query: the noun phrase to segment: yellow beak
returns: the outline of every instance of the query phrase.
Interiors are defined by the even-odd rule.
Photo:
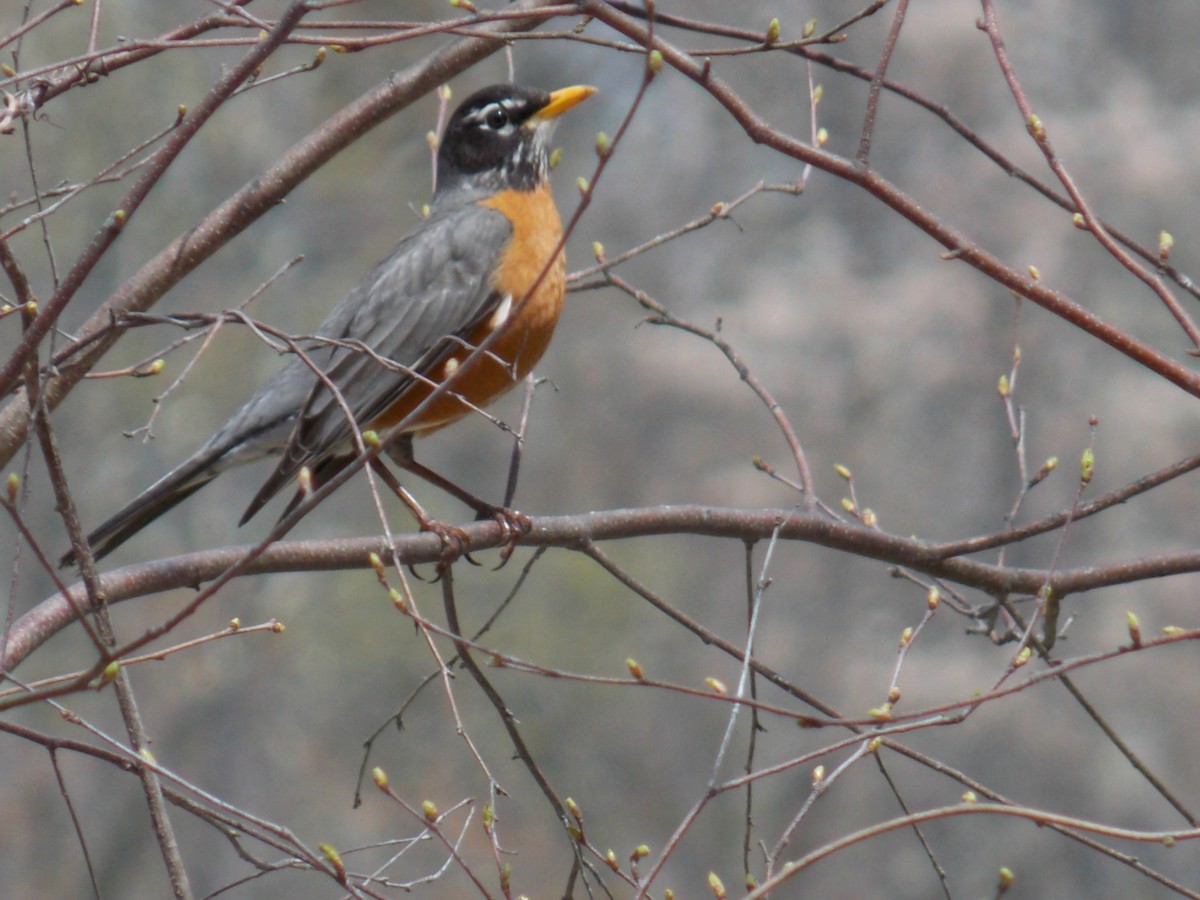
[[[585,100],[597,92],[597,88],[586,85],[576,85],[557,90],[551,93],[549,102],[527,120],[527,124],[535,125],[554,119]]]

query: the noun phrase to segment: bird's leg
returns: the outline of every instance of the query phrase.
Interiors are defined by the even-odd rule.
[[[441,565],[448,564],[461,557],[472,563],[477,564],[469,555],[469,537],[463,529],[439,521],[430,516],[380,459],[376,458],[371,464],[373,469],[398,498],[406,505],[417,521],[421,530],[436,534],[442,540],[443,548]]]
[[[411,435],[406,435],[397,443],[392,444],[387,453],[394,463],[458,499],[475,511],[478,520],[493,519],[501,529],[503,544],[501,555],[501,566],[507,562],[520,539],[531,530],[532,524],[528,516],[518,511],[489,503],[477,497],[441,475],[416,461],[413,452]]]

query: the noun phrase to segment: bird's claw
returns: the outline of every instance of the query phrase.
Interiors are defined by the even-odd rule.
[[[529,516],[519,511],[500,507],[493,507],[480,513],[479,519],[489,518],[497,523],[501,531],[502,547],[500,557],[500,563],[494,568],[499,569],[506,565],[520,540],[531,531],[532,523]]]
[[[421,531],[434,534],[441,540],[442,548],[436,568],[438,574],[434,581],[438,580],[445,569],[459,559],[465,559],[474,566],[480,564],[471,557],[469,550],[470,542],[469,536],[464,529],[426,517],[419,523]]]
[[[461,559],[475,566],[482,565],[470,554],[470,538],[465,529],[429,518],[419,521],[420,529],[438,536],[442,543],[442,550],[437,565],[438,579],[446,567]],[[501,534],[501,544],[500,563],[494,568],[499,569],[506,565],[520,540],[532,530],[532,523],[530,517],[518,511],[500,507],[491,507],[480,511],[477,520],[492,520],[499,526]]]

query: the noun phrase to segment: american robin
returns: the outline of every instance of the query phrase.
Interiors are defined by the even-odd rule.
[[[356,457],[354,429],[404,432],[403,447],[392,457],[411,464],[411,437],[436,430],[491,402],[519,382],[543,355],[559,317],[564,297],[565,261],[561,249],[562,225],[549,189],[547,141],[557,117],[595,93],[595,88],[575,85],[551,93],[503,83],[468,96],[451,117],[438,148],[437,183],[428,217],[365,276],[331,312],[303,353],[282,366],[200,449],[88,535],[94,557],[101,558],[227,469],[267,456],[282,458],[240,519],[243,524],[306,466],[317,488]],[[444,381],[448,390],[413,416],[419,405]],[[484,352],[471,352],[492,337]]]

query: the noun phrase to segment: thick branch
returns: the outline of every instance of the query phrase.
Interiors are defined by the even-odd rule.
[[[1035,594],[1047,584],[1058,597],[1112,585],[1200,571],[1200,552],[1151,557],[1075,569],[1055,570],[996,566],[960,557],[945,558],[939,544],[892,535],[853,523],[834,521],[823,515],[786,510],[762,510],[693,506],[667,506],[650,508],[601,511],[569,516],[549,516],[532,519],[532,531],[521,540],[524,546],[575,547],[585,540],[599,541],[670,534],[685,534],[753,541],[769,539],[777,528],[780,540],[806,542],[901,566],[995,595]],[[193,587],[218,577],[246,556],[246,546],[230,546],[119,568],[101,575],[101,585],[109,603],[183,587]],[[275,543],[242,570],[243,575],[305,571],[371,568],[370,554],[391,560],[391,551],[382,537]],[[77,616],[69,599],[60,593],[45,600],[15,623],[4,657],[12,668]],[[402,565],[437,562],[445,551],[439,536],[419,532],[395,540],[396,557]],[[495,521],[480,521],[463,526],[473,550],[501,547],[507,539]],[[68,589],[75,603],[87,602],[81,585]]]

